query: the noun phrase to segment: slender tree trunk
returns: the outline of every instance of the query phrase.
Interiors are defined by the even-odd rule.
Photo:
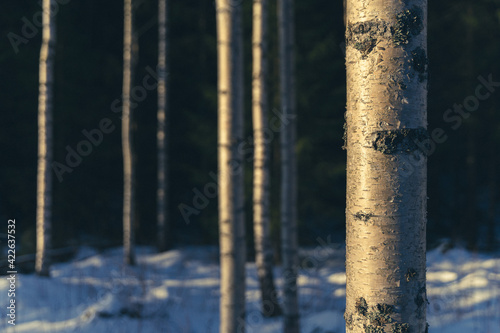
[[[490,149],[488,152],[489,156],[488,161],[488,198],[487,229],[487,237],[486,239],[487,249],[491,251],[495,250],[496,246],[496,240],[495,229],[497,192],[497,155],[495,151]],[[492,105],[489,110],[488,114],[489,122],[488,130],[491,147],[495,145],[496,134],[495,130],[496,124],[496,101],[494,100]]]
[[[278,0],[280,75],[280,97],[282,109],[284,115],[281,125],[281,222],[282,254],[284,281],[284,301],[283,305],[284,315],[284,333],[290,333],[300,332],[297,289],[298,259],[297,220],[296,206],[297,202],[296,179],[295,134],[295,119],[294,43],[293,0]]]
[[[132,0],[124,0],[124,26],[123,85],[122,138],[123,160],[124,182],[123,213],[124,260],[125,264],[131,265],[135,265],[134,236],[134,226],[133,222],[134,212],[134,170],[132,150],[132,136],[131,125],[132,112],[130,100],[130,96],[132,81],[132,48],[133,42],[132,19]]]
[[[494,151],[490,152],[488,170],[488,198],[489,206],[488,204],[487,225],[487,240],[486,238],[487,249],[491,251],[495,250],[496,246],[495,228],[496,212],[497,186],[496,188],[497,179],[496,155]],[[495,143],[494,138],[492,135],[491,141],[492,147]],[[496,110],[492,108],[491,110]]]
[[[467,130],[468,132],[466,144],[466,153],[465,160],[467,177],[465,190],[466,196],[465,207],[465,211],[462,217],[462,233],[461,238],[465,240],[466,248],[472,251],[477,251],[477,246],[478,230],[481,226],[482,222],[478,217],[477,202],[477,163],[476,135],[478,127],[475,122],[470,122],[470,126]]]
[[[253,0],[253,46],[252,107],[255,151],[254,156],[254,181],[253,196],[254,228],[256,263],[259,278],[262,302],[262,312],[264,316],[270,317],[282,314],[278,303],[273,276],[273,251],[270,236],[270,195],[269,191],[270,183],[269,165],[270,153],[270,146],[265,137],[265,131],[268,127],[268,117],[267,86],[266,81],[268,76],[267,67],[268,31],[267,27],[268,11],[268,0]]]
[[[158,55],[158,100],[157,123],[157,157],[158,161],[157,170],[157,180],[158,184],[157,193],[157,209],[158,247],[159,251],[164,251],[168,249],[167,238],[168,221],[167,220],[168,208],[167,199],[168,192],[167,173],[167,157],[168,159],[166,130],[167,126],[167,80],[166,76],[167,66],[167,10],[168,0],[159,0],[159,32]]]
[[[238,151],[239,143],[243,141],[243,56],[241,6],[230,0],[216,0],[218,55],[218,154],[219,176],[219,224],[220,246],[221,282],[220,315],[220,333],[226,333],[245,332],[245,237],[243,187],[243,156]]]
[[[38,163],[37,186],[37,208],[36,225],[37,241],[36,262],[35,267],[38,275],[49,276],[49,272],[50,260],[47,251],[51,246],[52,198],[52,180],[50,168],[52,161],[52,112],[53,106],[52,102],[53,98],[53,62],[55,50],[56,37],[55,24],[55,18],[52,17],[51,4],[55,5],[55,0],[43,0],[43,31],[39,67],[39,94],[38,117]]]
[[[346,272],[347,276],[346,299],[346,332],[403,332],[426,333],[426,276],[425,272],[426,188],[427,177],[426,158],[419,149],[427,139],[427,45],[426,40],[427,0],[387,1],[347,0],[346,58],[347,74],[347,205],[346,209],[347,235]]]

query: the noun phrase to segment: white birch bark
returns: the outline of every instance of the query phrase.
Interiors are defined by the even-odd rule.
[[[132,81],[132,46],[133,42],[132,19],[132,0],[124,0],[124,38],[123,69],[123,84],[122,135],[123,164],[124,180],[123,209],[123,230],[124,252],[124,262],[128,265],[135,265],[134,236],[134,226],[133,222],[134,208],[134,170],[132,150],[131,115],[132,111],[131,106],[130,96]]]
[[[426,102],[427,88],[427,46],[426,42],[427,4],[426,0],[390,1],[347,0],[346,15],[347,19],[346,40],[347,94],[346,131],[347,161],[347,205],[346,209],[347,237],[346,272],[347,276],[346,299],[346,332],[405,332],[426,333],[425,233],[426,223],[426,158],[419,149],[419,143],[427,138]]]
[[[281,309],[277,301],[273,275],[273,251],[270,236],[270,195],[269,191],[270,185],[269,163],[270,155],[270,146],[265,137],[265,130],[269,128],[268,119],[267,85],[268,73],[267,67],[268,33],[267,25],[268,15],[268,0],[253,0],[253,48],[252,99],[253,129],[254,133],[254,171],[253,200],[254,236],[256,256],[256,263],[260,285],[263,316],[270,317],[281,314]]]
[[[243,55],[241,9],[241,5],[235,5],[232,0],[216,0],[216,15],[218,50],[218,154],[219,176],[219,223],[221,282],[220,289],[220,333],[226,333],[245,332],[245,237],[244,214],[243,185],[243,156],[238,151],[238,147],[243,138]]]
[[[280,59],[280,96],[282,112],[285,116],[281,126],[280,144],[281,148],[281,231],[284,290],[283,310],[284,314],[284,333],[296,333],[300,331],[297,289],[298,259],[297,220],[296,206],[297,202],[296,179],[295,134],[296,123],[294,118],[295,114],[294,53],[294,45],[293,0],[278,0],[279,51]]]
[[[167,138],[166,134],[167,126],[167,79],[166,75],[167,67],[167,0],[159,0],[159,4],[158,8],[159,14],[158,18],[159,22],[158,61],[158,85],[157,89],[158,97],[157,124],[157,184],[157,209],[158,247],[159,251],[166,251],[168,246],[166,240],[167,234],[167,206],[168,185],[167,174],[167,160],[168,156],[167,149]]]
[[[55,18],[52,17],[51,4],[55,5],[55,0],[43,0],[43,23],[42,42],[39,65],[39,92],[38,115],[38,160],[37,183],[37,202],[36,225],[37,243],[35,268],[38,275],[49,276],[49,272],[50,260],[47,252],[51,245],[52,200],[52,178],[50,170],[50,166],[52,162],[52,143],[53,75],[53,62],[55,50],[56,37],[55,26]]]

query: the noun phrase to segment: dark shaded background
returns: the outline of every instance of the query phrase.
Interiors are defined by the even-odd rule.
[[[444,237],[474,249],[494,248],[499,199],[497,169],[500,140],[499,103],[500,87],[454,130],[443,118],[446,110],[474,95],[480,75],[500,82],[500,0],[460,1],[429,1],[428,33],[430,68],[428,117],[429,129],[442,128],[449,139],[438,145],[429,158],[429,184],[428,237],[430,247]],[[122,82],[122,1],[73,0],[60,6],[57,16],[57,42],[55,63],[54,128],[54,160],[64,164],[68,145],[74,149],[84,137],[82,131],[96,129],[103,118],[110,118],[115,128],[71,173],[65,173],[61,183],[54,174],[53,227],[55,248],[74,244],[119,245],[121,240],[122,192],[122,170],[119,114],[112,110],[112,102],[120,97]],[[333,241],[343,241],[345,233],[345,153],[342,149],[345,102],[345,67],[343,49],[344,33],[342,1],[312,0],[296,0],[296,39],[299,179],[299,210],[300,243],[304,245],[316,244],[316,237],[330,235]],[[170,169],[169,216],[172,245],[217,243],[217,199],[211,199],[206,207],[186,224],[177,208],[181,202],[193,207],[194,188],[201,190],[213,180],[208,173],[217,171],[216,130],[217,125],[215,8],[211,1],[170,1],[169,139]],[[31,22],[41,8],[36,1],[20,0],[3,4],[0,13],[0,105],[2,117],[0,135],[3,159],[0,165],[0,219],[16,218],[19,252],[33,254],[35,247],[38,70],[41,30],[15,52],[7,35],[12,32],[22,37],[23,17]],[[155,238],[156,124],[156,91],[148,91],[146,98],[135,108],[134,139],[137,161],[137,242],[150,245]],[[149,67],[155,68],[157,61],[157,3],[153,1],[136,1],[136,27],[139,32],[139,58],[136,70],[136,85],[141,85]],[[269,96],[271,109],[279,109],[276,10],[276,2],[271,0],[270,31],[270,69]],[[246,134],[251,138],[250,92],[251,68],[251,1],[243,1],[244,11],[246,118]],[[273,239],[279,241],[279,134],[273,139],[272,188],[272,219]],[[246,176],[247,228],[251,236],[251,172],[252,162],[248,160]],[[249,249],[253,243],[248,236]]]

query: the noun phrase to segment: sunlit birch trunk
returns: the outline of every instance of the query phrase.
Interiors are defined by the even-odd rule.
[[[346,299],[346,332],[403,332],[426,333],[426,276],[425,272],[426,188],[426,158],[421,151],[427,137],[427,45],[426,41],[427,5],[425,0],[387,1],[347,0],[346,56],[347,78],[346,146],[347,150],[347,205],[346,209],[347,237],[346,272],[347,276]]]
[[[42,43],[39,64],[39,91],[38,114],[38,160],[37,183],[37,199],[36,230],[37,240],[35,269],[38,275],[49,276],[50,259],[47,250],[51,248],[52,201],[52,179],[50,167],[52,160],[52,112],[53,106],[52,102],[53,98],[53,61],[54,57],[56,40],[55,21],[52,10],[56,4],[54,0],[43,0],[43,22]]]
[[[243,157],[238,148],[243,139],[243,58],[241,4],[230,0],[216,0],[216,9],[217,38],[218,46],[218,155],[219,177],[219,221],[221,278],[220,283],[220,333],[226,333],[245,332],[245,237],[243,187]]]

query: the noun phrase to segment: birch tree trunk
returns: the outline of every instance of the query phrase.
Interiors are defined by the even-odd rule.
[[[273,251],[270,236],[270,195],[269,191],[270,185],[269,163],[270,153],[270,146],[265,137],[265,131],[268,127],[268,117],[267,86],[266,81],[268,77],[267,65],[268,33],[267,25],[268,13],[268,0],[253,0],[253,45],[252,106],[254,138],[254,184],[253,193],[254,231],[256,258],[256,264],[259,278],[262,302],[262,314],[267,317],[273,317],[281,314],[281,308],[277,302],[277,298],[273,275]]]
[[[403,332],[426,333],[426,275],[425,271],[426,189],[427,176],[426,167],[426,158],[419,148],[425,145],[427,138],[427,45],[426,41],[427,0],[387,1],[347,0],[346,58],[347,80],[346,144],[347,148],[347,205],[346,209],[347,237],[346,272],[347,276],[346,299],[346,332]]]
[[[284,320],[284,333],[296,333],[300,332],[297,290],[298,258],[297,219],[296,206],[297,202],[296,179],[295,134],[295,95],[294,78],[295,74],[294,63],[294,47],[293,4],[292,0],[278,0],[279,49],[280,61],[280,95],[283,117],[281,125],[280,141],[281,157],[281,233],[284,288],[284,300],[283,304]]]
[[[123,81],[123,86],[122,137],[123,162],[124,182],[123,213],[124,260],[125,264],[130,265],[135,265],[134,236],[134,227],[133,223],[134,205],[134,170],[132,150],[132,138],[131,123],[132,113],[130,100],[130,96],[132,81],[132,46],[133,42],[132,19],[132,0],[124,0],[124,28]]]
[[[168,192],[167,173],[167,139],[166,135],[167,119],[167,82],[166,78],[167,58],[167,0],[159,0],[159,5],[158,9],[159,13],[159,28],[158,57],[158,85],[157,89],[158,95],[157,126],[157,180],[158,184],[157,193],[157,209],[158,247],[159,251],[163,251],[167,250],[168,246],[166,239],[168,226],[167,215],[168,210],[167,197]]]
[[[53,106],[52,102],[53,98],[53,62],[55,50],[56,37],[55,26],[55,19],[53,16],[51,4],[55,6],[55,0],[43,0],[43,31],[39,65],[39,93],[38,116],[38,154],[37,189],[37,205],[36,224],[37,244],[35,269],[38,275],[49,276],[49,271],[50,261],[47,251],[51,246],[52,195],[52,180],[50,168],[52,161],[52,112]]]
[[[220,318],[220,333],[226,333],[245,332],[245,237],[244,214],[243,185],[243,156],[238,151],[239,143],[243,141],[243,58],[241,4],[236,4],[231,0],[216,0],[216,15],[218,50],[218,154],[219,176],[219,224],[221,279]]]

